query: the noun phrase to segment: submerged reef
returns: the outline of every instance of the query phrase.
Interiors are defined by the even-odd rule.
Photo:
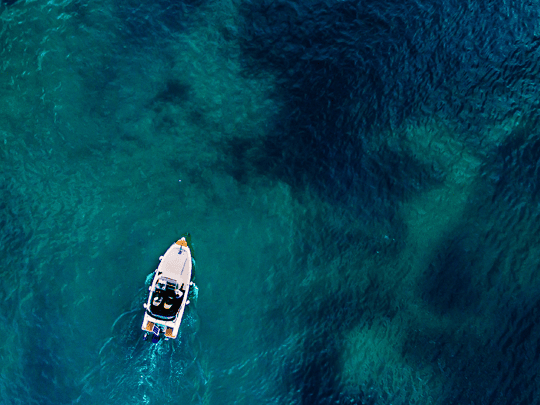
[[[538,11],[526,3],[505,5],[492,1],[480,4],[331,1],[254,1],[241,4],[242,27],[238,34],[246,75],[254,76],[267,71],[276,77],[275,99],[282,107],[266,136],[248,143],[231,140],[229,148],[234,177],[245,183],[253,173],[288,184],[298,203],[298,240],[315,239],[306,235],[332,230],[325,239],[313,243],[326,249],[295,250],[302,263],[298,282],[316,291],[332,321],[318,311],[307,293],[296,319],[313,319],[296,349],[303,354],[300,365],[291,369],[287,386],[298,393],[297,403],[486,403],[536,403],[533,367],[539,334],[530,315],[536,305],[533,297],[539,283],[533,275],[536,233],[526,221],[537,221],[535,208],[538,159],[536,134],[539,53],[537,36],[522,21],[535,25]],[[518,279],[530,276],[534,282],[524,284]],[[347,243],[334,246],[345,236]],[[392,250],[383,248],[391,240]]]

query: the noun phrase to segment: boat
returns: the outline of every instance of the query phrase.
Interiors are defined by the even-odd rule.
[[[146,341],[148,337],[152,333],[152,342],[157,344],[164,335],[165,340],[177,338],[186,306],[190,303],[188,296],[190,289],[194,285],[191,279],[193,266],[191,250],[184,236],[168,248],[165,254],[160,257],[160,263],[154,274],[152,282],[148,290],[149,294],[146,302],[143,306],[145,310],[144,318],[142,324],[142,329],[145,333],[143,337]]]

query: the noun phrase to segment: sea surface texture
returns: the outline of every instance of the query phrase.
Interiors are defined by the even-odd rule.
[[[540,6],[539,0],[356,0],[0,0],[0,405],[536,405],[540,403]],[[185,314],[178,340],[143,342],[141,327],[149,277],[167,248],[188,231],[192,238],[198,295]]]

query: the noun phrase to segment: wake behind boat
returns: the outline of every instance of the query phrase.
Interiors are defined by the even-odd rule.
[[[176,339],[178,334],[185,308],[190,302],[188,298],[190,287],[194,286],[191,280],[192,274],[192,254],[185,237],[183,237],[168,248],[164,256],[160,257],[160,263],[155,272],[149,291],[148,301],[144,304],[145,312],[141,330],[145,331],[144,337],[145,341],[152,332],[152,342],[156,344],[164,333],[166,339]]]

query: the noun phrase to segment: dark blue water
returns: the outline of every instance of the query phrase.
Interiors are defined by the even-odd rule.
[[[427,404],[539,404],[540,315],[539,126],[540,3],[521,1],[445,2],[275,1],[44,1],[3,0],[0,5],[0,320],[0,404],[128,404]],[[146,281],[168,246],[186,231],[192,234],[199,297],[186,314],[179,339],[152,345],[140,339]]]

